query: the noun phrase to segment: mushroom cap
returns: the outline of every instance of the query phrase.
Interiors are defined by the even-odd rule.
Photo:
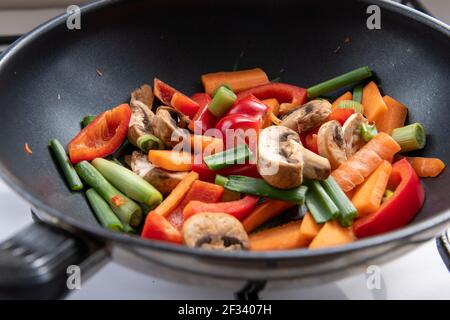
[[[304,178],[313,179],[323,180],[328,178],[331,173],[331,167],[330,163],[328,159],[317,154],[303,147],[303,161],[304,159],[303,176]]]
[[[333,169],[337,168],[341,164],[347,160],[346,151],[346,143],[343,137],[342,127],[339,122],[335,120],[331,120],[323,124],[319,129],[317,139],[319,155],[326,158],[330,161],[331,167]]]
[[[155,114],[151,111],[151,107],[153,102],[153,95],[152,90],[150,86],[146,84],[134,90],[131,95],[130,108],[131,106],[132,113],[129,124],[128,134],[128,138],[131,143],[135,145],[138,138],[144,135],[152,132],[152,120]]]
[[[287,127],[300,133],[307,131],[323,123],[327,119],[331,112],[331,105],[327,100],[313,100],[289,112],[282,118],[281,125]]]
[[[173,117],[178,117],[180,124],[184,125],[188,120],[185,115],[182,114],[170,107],[165,106],[161,106],[156,110],[156,114],[153,118],[152,125],[154,135],[155,135],[167,145],[175,146],[180,142],[184,140],[188,135],[186,131],[178,126],[176,119]]]

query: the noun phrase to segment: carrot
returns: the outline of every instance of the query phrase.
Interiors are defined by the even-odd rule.
[[[321,229],[323,225],[321,224],[317,224],[311,214],[311,213],[307,212],[303,219],[301,224],[300,227],[300,235],[305,238],[310,240],[311,241],[318,233]]]
[[[201,153],[205,153],[205,155],[210,155],[219,152],[223,151],[223,140],[215,137],[202,135],[196,135],[192,134],[189,139],[190,143],[191,150],[196,154]]]
[[[341,101],[348,100],[352,100],[353,98],[352,92],[348,91],[346,92],[335,100],[332,104],[332,110],[334,110],[338,106]]]
[[[385,160],[390,161],[397,152],[400,151],[400,146],[391,136],[385,133],[381,132],[354,154],[353,156],[343,163],[335,170],[331,174],[343,191],[348,192],[360,184]]]
[[[299,229],[302,222],[300,221],[293,221],[287,224],[269,229],[253,234],[249,236],[249,249],[253,251],[280,250],[285,250],[298,248],[307,246],[310,240],[306,238],[299,233]]]
[[[280,106],[277,100],[275,99],[268,99],[260,101],[268,107],[268,110],[264,119],[263,120],[262,128],[269,127],[272,123],[273,116],[277,116],[278,115],[279,107]]]
[[[222,85],[227,85],[236,93],[261,85],[269,83],[269,80],[266,73],[262,69],[258,68],[243,70],[239,71],[227,72],[220,72],[204,74],[201,76],[201,80],[204,87],[206,93],[212,95],[215,89]]]
[[[442,172],[446,165],[443,161],[437,158],[414,157],[406,157],[409,162],[414,169],[416,173],[419,177],[436,177]]]
[[[339,225],[335,220],[326,222],[317,235],[312,241],[309,246],[309,249],[315,249],[328,247],[345,244],[354,241],[354,237],[353,232],[351,228],[345,228]]]
[[[406,106],[395,100],[391,97],[386,95],[383,99],[388,108],[386,112],[381,116],[377,120],[376,125],[379,132],[384,132],[390,134],[392,133],[392,130],[404,126],[408,110]]]
[[[193,161],[193,156],[189,153],[181,151],[161,150],[150,150],[148,154],[148,160],[154,165],[163,169],[171,171],[187,171],[191,170],[192,165]]]
[[[366,85],[363,89],[362,102],[363,107],[364,105],[364,114],[370,122],[378,123],[378,119],[379,119],[387,112],[388,108],[382,97],[380,92],[376,84],[372,81]]]
[[[269,199],[264,203],[254,209],[252,213],[245,219],[244,219],[242,223],[245,229],[248,233],[252,231],[269,219],[276,216],[286,210],[295,205],[288,202],[277,200]]]
[[[171,192],[163,201],[163,202],[152,211],[158,214],[166,217],[179,205],[193,184],[199,177],[198,173],[194,172],[191,172],[185,176]]]
[[[383,197],[392,169],[391,165],[388,161],[384,160],[380,165],[369,177],[364,183],[358,186],[352,199],[353,204],[357,210],[359,217],[369,214],[376,211],[381,205],[381,201]]]

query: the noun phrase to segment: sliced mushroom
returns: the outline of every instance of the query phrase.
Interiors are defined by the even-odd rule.
[[[298,135],[295,131],[283,126],[271,126],[262,130],[259,135],[258,142],[258,150],[257,165],[258,171],[266,182],[275,187],[282,189],[288,189],[298,186],[302,183],[303,173],[303,149]]]
[[[303,159],[304,163],[303,172],[303,177],[310,179],[315,179],[322,180],[327,179],[331,172],[331,168],[330,163],[328,159],[317,154],[303,147]]]
[[[341,164],[347,160],[346,151],[346,143],[343,137],[342,127],[339,122],[335,120],[331,120],[323,124],[320,128],[318,132],[317,142],[318,144],[318,149],[320,156],[325,157],[330,161],[331,167],[333,169],[337,168]]]
[[[154,114],[151,110],[153,99],[153,95],[152,90],[150,86],[146,84],[134,90],[131,96],[130,106],[132,110],[132,115],[129,124],[128,135],[128,139],[133,145],[137,146],[137,139],[145,134],[152,133],[152,121]]]
[[[149,162],[146,155],[143,153],[138,151],[134,151],[131,157],[130,166],[133,172],[142,177],[164,195],[168,195],[189,172],[175,172],[169,171],[156,167]]]
[[[191,217],[183,223],[182,233],[186,246],[230,251],[235,250],[242,250],[248,248],[248,236],[240,221],[228,214],[222,213],[199,213]]]
[[[177,121],[184,126],[188,121],[185,116],[181,114],[173,108],[163,106],[158,108],[152,122],[153,133],[167,145],[171,145],[174,146],[186,138],[186,133],[183,129],[178,126]]]
[[[282,119],[281,125],[287,127],[300,133],[307,131],[319,125],[325,121],[328,117],[331,112],[331,105],[328,101],[324,100],[313,100],[287,113]]]
[[[347,158],[351,157],[355,153],[364,145],[364,140],[362,139],[360,129],[362,124],[367,123],[367,119],[360,113],[358,112],[351,115],[346,121],[342,127],[344,140],[346,143],[346,154]]]

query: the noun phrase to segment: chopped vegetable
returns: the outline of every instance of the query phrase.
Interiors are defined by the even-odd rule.
[[[141,236],[144,239],[151,239],[156,240],[165,241],[177,244],[181,244],[183,241],[180,231],[174,227],[162,216],[152,211],[147,215],[144,227]]]
[[[384,194],[381,202],[382,204],[384,203],[391,199],[394,194],[394,192],[388,189],[384,192]]]
[[[292,222],[255,233],[249,236],[249,249],[252,251],[283,250],[294,249],[308,246],[309,240],[301,235],[299,232],[301,221],[292,221]]]
[[[243,164],[252,157],[252,152],[248,148],[246,144],[242,144],[237,147],[232,149],[227,149],[226,151],[220,152],[210,156],[204,157],[204,161],[210,170],[217,170],[237,164]]]
[[[352,100],[356,101],[356,102],[361,104],[362,100],[363,91],[363,87],[360,83],[359,85],[356,85],[353,90],[353,95]]]
[[[261,85],[263,85],[269,82],[269,80],[266,74],[262,69],[258,68],[229,72],[221,72],[211,73],[205,74],[201,76],[201,80],[205,90],[205,92],[212,95],[215,90],[222,85],[226,85],[230,87],[234,92],[238,92],[242,91]]]
[[[93,189],[86,190],[86,196],[90,205],[101,224],[106,228],[113,231],[123,231],[123,225],[111,209],[106,201]]]
[[[308,97],[310,99],[323,95],[345,86],[359,81],[372,76],[372,72],[369,67],[365,66],[339,76],[316,85],[311,87],[307,89]]]
[[[132,199],[146,204],[151,207],[154,207],[161,203],[163,198],[160,192],[149,183],[129,169],[102,158],[97,158],[92,161],[92,165],[114,186]]]
[[[378,119],[376,124],[379,131],[384,132],[391,134],[394,129],[399,128],[404,126],[408,111],[407,107],[395,100],[389,96],[384,96],[383,99],[386,104],[388,108],[386,112]]]
[[[317,154],[319,154],[318,147],[318,135],[315,133],[311,132],[307,134],[305,138],[305,147],[313,152]]]
[[[236,96],[233,91],[230,90],[224,86],[221,86],[216,92],[211,102],[209,103],[208,108],[211,113],[217,117],[223,116],[233,104],[236,100]]]
[[[394,129],[391,134],[392,138],[401,146],[401,152],[405,152],[412,151],[424,148],[426,141],[426,136],[424,128],[420,123],[415,123],[399,128]]]
[[[360,127],[360,133],[365,142],[367,142],[374,138],[378,133],[377,128],[375,125],[375,124],[362,123]]]
[[[355,113],[354,109],[341,109],[335,108],[331,113],[328,118],[328,121],[335,120],[339,122],[341,126],[345,124],[346,120],[354,113]]]
[[[95,115],[88,115],[84,117],[83,118],[81,124],[83,128],[84,128],[89,125],[92,121],[94,121],[97,116]]]
[[[235,114],[244,115],[254,119],[256,119],[262,122],[265,117],[267,116],[268,112],[268,107],[264,103],[253,96],[247,96],[249,97],[242,98],[236,101],[234,105],[230,108],[226,114],[227,116]]]
[[[338,105],[339,105],[341,101],[350,100],[354,99],[353,98],[352,93],[348,91],[347,91],[336,99],[332,104],[332,110],[336,109]]]
[[[190,171],[192,167],[193,159],[192,155],[189,153],[181,151],[163,150],[150,150],[148,154],[148,160],[154,165],[161,168],[171,171]]]
[[[173,107],[177,110],[186,115],[191,119],[193,119],[200,107],[198,103],[185,95],[179,92],[175,92],[171,99],[170,104]]]
[[[154,96],[156,96],[163,104],[167,106],[171,106],[171,101],[176,92],[180,92],[157,78],[154,78],[154,83],[153,90]]]
[[[325,223],[317,235],[312,241],[309,246],[309,249],[316,249],[336,246],[352,242],[354,241],[354,236],[351,228],[345,228],[340,225],[337,221],[330,221]]]
[[[104,178],[96,168],[86,161],[81,161],[74,166],[79,176],[89,185],[107,202],[123,224],[128,225],[135,226],[139,225],[142,219],[142,210],[137,204],[127,197],[114,187]]]
[[[244,228],[247,232],[251,232],[268,220],[280,214],[286,210],[294,206],[294,204],[285,201],[275,200],[269,199],[262,204],[258,206],[250,213],[248,217],[244,219],[242,223]]]
[[[267,106],[267,113],[263,121],[262,128],[264,128],[269,126],[273,123],[274,117],[275,119],[277,115],[279,110],[279,106],[280,106],[277,100],[273,98],[272,99],[268,99],[261,101],[261,102]]]
[[[204,135],[198,135],[190,135],[190,146],[192,151],[196,154],[201,153],[205,155],[214,154],[223,150],[223,140],[215,137]]]
[[[151,134],[147,134],[140,136],[136,141],[137,147],[141,150],[146,153],[150,150],[156,149],[157,150],[165,149],[165,144],[158,138],[155,135]]]
[[[376,84],[372,81],[366,85],[363,89],[362,104],[364,107],[364,114],[369,121],[369,122],[373,122],[378,123],[378,120],[386,113],[388,109],[386,104],[383,99],[379,90]]]
[[[439,175],[444,169],[445,165],[443,161],[437,158],[412,157],[405,157],[414,169],[416,173],[419,177],[435,177]]]
[[[261,127],[261,120],[253,117],[241,114],[231,114],[224,117],[217,123],[216,128],[222,132],[224,139],[225,144],[225,148],[233,147],[238,145],[244,142],[249,145],[250,150],[255,151],[256,149],[257,138],[259,131]]]
[[[215,184],[222,186],[226,186],[225,185],[228,180],[228,178],[224,176],[220,175],[216,175],[215,180]]]
[[[339,209],[330,197],[322,186],[319,181],[313,180],[304,182],[308,187],[305,203],[309,211],[313,216],[316,223],[321,224],[332,219],[337,218],[339,213]]]
[[[362,104],[352,100],[343,100],[338,104],[336,108],[339,109],[352,109],[356,112],[363,114],[364,110],[364,108]]]
[[[358,218],[374,212],[379,209],[384,194],[386,189],[390,174],[391,174],[392,168],[391,164],[387,161],[384,160],[380,165],[368,178],[365,182],[356,188],[356,192],[352,198],[352,202],[356,208],[358,213]]]
[[[214,128],[218,120],[209,110],[208,107],[211,101],[211,99],[209,95],[205,93],[197,93],[192,96],[192,100],[196,101],[199,105],[199,109],[188,126],[190,130],[197,134],[203,134],[207,129]]]
[[[56,139],[51,139],[49,145],[66,179],[66,181],[70,189],[76,191],[83,189],[83,185],[76,171],[73,167],[63,147],[60,142]]]
[[[299,231],[301,237],[309,240],[310,241],[317,235],[321,228],[322,228],[323,224],[320,224],[316,223],[313,217],[310,212],[307,212],[302,220]]]

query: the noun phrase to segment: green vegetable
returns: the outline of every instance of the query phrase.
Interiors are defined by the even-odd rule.
[[[86,161],[82,161],[75,165],[75,168],[79,176],[88,184],[108,203],[123,225],[138,226],[142,219],[142,210],[136,203],[127,197],[109,183],[100,173],[96,168]]]
[[[83,128],[84,128],[90,124],[97,116],[95,115],[88,115],[86,116],[82,119],[82,120],[81,124]]]
[[[242,144],[235,148],[228,149],[222,152],[216,153],[212,155],[204,157],[204,161],[210,170],[217,170],[237,164],[244,164],[246,160],[247,160],[252,156],[252,152],[249,149],[246,144]]]
[[[161,193],[148,182],[130,170],[124,167],[102,158],[97,158],[92,161],[92,165],[114,186],[126,195],[132,199],[146,204],[150,206],[153,206],[160,203],[163,198]]]
[[[66,179],[66,181],[70,189],[76,191],[83,189],[83,185],[78,175],[68,157],[63,147],[57,139],[53,139],[49,141],[49,146],[58,162],[63,173]]]
[[[165,146],[163,142],[157,137],[152,134],[146,134],[144,135],[139,137],[136,142],[137,145],[143,152],[148,153],[149,150],[155,150],[153,149],[160,150],[165,149]]]
[[[117,231],[123,231],[123,225],[111,209],[106,201],[93,189],[86,190],[86,196],[90,205],[97,217],[101,224],[106,228],[110,230]]]
[[[339,213],[339,209],[327,193],[319,181],[315,180],[309,180],[304,182],[308,187],[308,191],[306,195],[306,205],[311,214],[316,222],[316,223],[320,224],[330,220],[338,217]]]
[[[241,193],[226,189],[224,189],[224,193],[222,197],[222,202],[232,201],[241,199]],[[228,178],[224,176],[220,175],[216,175],[215,180],[215,184],[222,186],[226,186],[225,185],[228,180]]]
[[[362,123],[360,129],[360,133],[364,141],[367,142],[371,140],[373,138],[378,134],[377,128],[376,128],[375,124],[370,125],[366,123]]]
[[[308,97],[310,99],[317,97],[345,86],[359,81],[372,76],[372,71],[366,66],[359,68],[347,73],[326,81],[311,87],[307,89]]]
[[[306,195],[307,187],[301,186],[292,189],[286,190],[282,190],[271,186],[261,179],[254,178],[243,176],[238,176],[232,175],[228,176],[228,180],[224,186],[225,188],[233,191],[240,192],[247,194],[281,200],[291,202],[297,204],[303,204]]]
[[[399,128],[394,129],[391,134],[392,138],[401,146],[401,151],[404,152],[416,150],[424,148],[426,141],[426,136],[424,128],[420,123],[415,123]]]
[[[394,192],[392,190],[386,189],[382,199],[382,203],[384,203],[390,199],[394,194]]]
[[[353,221],[357,214],[357,210],[356,209],[348,198],[339,186],[331,176],[330,176],[325,180],[320,181],[320,183],[323,187],[327,193],[339,209],[339,213],[337,219],[342,226],[347,227],[352,225]]]
[[[215,95],[221,87],[224,87],[231,91],[233,91],[231,87],[230,86],[226,84],[223,84],[219,86],[212,92],[212,97],[216,96]]]
[[[123,166],[123,165],[117,158],[113,157],[112,157],[110,161],[111,161],[118,165]]]
[[[208,106],[209,111],[214,115],[218,117],[222,117],[228,110],[233,104],[237,97],[231,90],[224,86],[220,86],[215,93],[212,100]]]
[[[353,90],[353,101],[355,101],[359,103],[363,102],[362,101],[363,86],[360,84],[358,85],[356,85]]]
[[[352,109],[356,112],[363,114],[364,110],[364,109],[363,105],[355,101],[351,100],[344,100],[340,102],[337,107],[339,109]]]
[[[132,227],[129,225],[125,225],[123,229],[123,232],[127,233],[136,234],[136,230]]]
[[[215,178],[215,184],[222,186],[226,186],[225,185],[228,181],[229,179],[227,177],[220,175],[216,175]]]

